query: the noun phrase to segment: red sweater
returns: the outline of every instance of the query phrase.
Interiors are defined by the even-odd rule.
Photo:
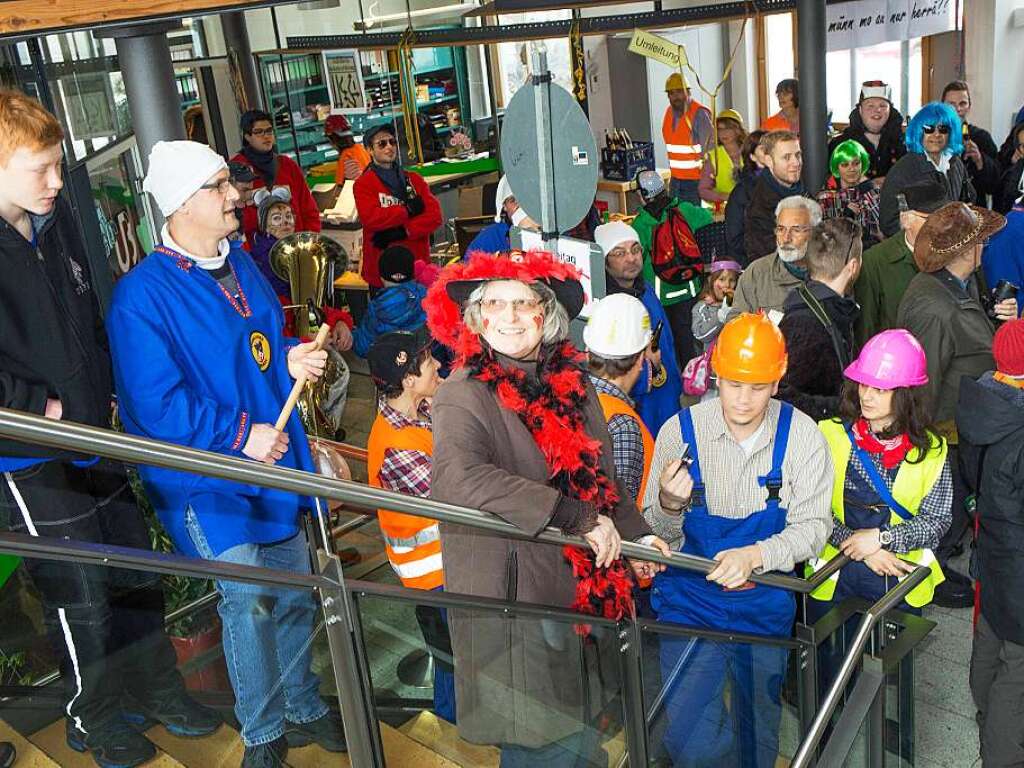
[[[408,179],[424,203],[424,212],[410,219],[407,210],[400,200],[394,197],[371,167],[356,180],[354,187],[354,196],[363,232],[363,251],[362,276],[371,287],[382,286],[378,266],[380,251],[372,242],[373,235],[382,230],[400,226],[406,228],[407,238],[391,244],[407,246],[417,261],[430,262],[430,236],[442,224],[442,212],[438,201],[423,178],[414,172],[406,172]]]
[[[321,232],[321,223],[319,209],[306,182],[302,169],[296,162],[286,155],[278,154],[278,168],[274,186],[287,186],[291,190],[292,198],[291,204],[296,220],[296,232]],[[257,206],[245,206],[242,212],[242,227],[247,241],[251,242],[252,235],[258,228]],[[254,181],[254,190],[266,187],[262,177],[254,167],[256,174]],[[253,167],[244,154],[238,153],[230,160],[244,163]]]

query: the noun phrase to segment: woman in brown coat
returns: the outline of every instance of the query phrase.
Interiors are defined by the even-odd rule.
[[[433,335],[456,350],[456,369],[434,397],[433,499],[491,512],[534,536],[550,525],[585,538],[593,553],[525,540],[510,539],[465,526],[441,524],[447,592],[546,605],[616,618],[631,610],[629,569],[620,560],[621,539],[651,544],[668,554],[668,546],[654,536],[615,474],[611,444],[596,394],[581,364],[582,356],[567,340],[569,319],[578,315],[585,299],[575,269],[543,253],[514,253],[508,256],[483,255],[447,268],[424,301]],[[574,632],[575,623],[462,609],[450,611],[460,735],[468,741],[502,746],[502,765],[590,766],[599,755],[597,732],[591,726],[618,665],[602,658],[605,651],[618,653],[618,639],[595,628],[584,641]],[[651,576],[660,566],[633,561],[633,572]],[[595,584],[585,576],[596,569],[603,592],[587,589]]]

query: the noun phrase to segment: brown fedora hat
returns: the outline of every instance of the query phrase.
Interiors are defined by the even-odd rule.
[[[919,233],[915,242],[913,257],[920,271],[930,273],[943,269],[967,249],[986,240],[1006,225],[1005,217],[984,208],[960,202],[952,202],[943,206],[929,216]]]

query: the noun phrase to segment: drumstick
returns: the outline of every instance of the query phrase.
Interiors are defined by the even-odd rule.
[[[283,431],[300,396],[303,388],[307,380],[307,376],[305,372],[298,377],[294,383],[288,398],[274,426],[277,431]],[[330,326],[325,323],[321,327],[314,341],[315,346],[313,351],[320,350],[325,342],[328,334],[330,330]]]

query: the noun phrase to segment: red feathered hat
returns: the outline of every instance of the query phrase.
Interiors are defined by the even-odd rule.
[[[468,329],[462,319],[463,304],[475,288],[484,282],[492,280],[515,280],[530,284],[542,282],[553,291],[571,319],[577,316],[586,302],[578,270],[572,265],[561,261],[551,253],[540,251],[512,251],[505,253],[492,254],[480,252],[474,253],[468,260],[452,264],[444,268],[429,290],[423,304],[427,317],[427,324],[433,338],[452,348],[456,355],[456,367],[482,350],[478,335]]]

